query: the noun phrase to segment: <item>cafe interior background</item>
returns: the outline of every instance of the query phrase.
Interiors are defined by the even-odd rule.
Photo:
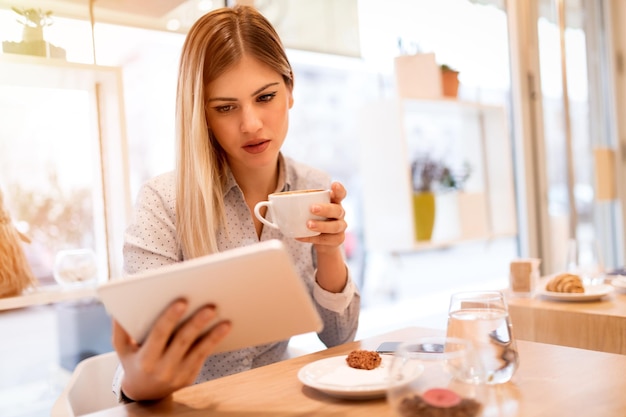
[[[516,258],[540,257],[543,276],[563,270],[568,238],[595,239],[607,271],[624,266],[624,115],[623,46],[626,41],[626,27],[617,24],[626,6],[618,0],[316,0],[249,0],[273,22],[286,45],[295,73],[295,101],[284,153],[328,171],[350,191],[345,204],[349,227],[345,246],[351,270],[362,291],[363,309],[358,338],[404,325],[444,326],[449,294],[458,289],[507,287],[509,263]],[[119,1],[113,0],[0,0],[0,115],[0,185],[17,227],[33,239],[24,249],[38,280],[38,296],[0,301],[0,414],[4,416],[45,416],[77,362],[84,357],[111,350],[109,320],[97,301],[81,298],[83,287],[64,288],[53,278],[54,259],[60,251],[86,247],[96,254],[99,283],[120,276],[123,234],[140,183],[173,167],[175,82],[178,55],[187,29],[201,14],[226,3],[216,0]],[[414,231],[411,166],[425,156],[449,166],[458,186],[437,189],[433,236],[417,240]],[[397,69],[406,64],[409,71],[416,55],[457,69],[460,83],[457,98],[411,96]],[[44,29],[48,57],[8,53],[23,34],[12,7],[50,9],[53,23]],[[309,351],[323,348],[312,334],[294,337],[295,346]],[[421,77],[422,87],[428,90],[434,84]]]

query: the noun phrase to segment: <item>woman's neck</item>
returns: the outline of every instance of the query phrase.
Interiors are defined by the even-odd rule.
[[[260,240],[264,225],[254,215],[254,208],[258,202],[263,201],[268,199],[268,195],[272,193],[276,190],[279,177],[279,166],[277,161],[273,168],[270,166],[254,170],[241,171],[237,172],[233,169],[233,174],[243,194],[245,200],[250,212],[257,236]],[[261,208],[261,214],[265,216],[267,208]]]
[[[269,166],[253,170],[248,170],[244,171],[238,170],[233,170],[233,174],[246,199],[250,203],[266,200],[268,195],[276,191],[279,174],[278,162],[273,166]]]

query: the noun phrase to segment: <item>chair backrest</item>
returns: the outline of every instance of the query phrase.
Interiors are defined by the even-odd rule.
[[[54,404],[51,413],[51,417],[75,417],[112,407],[118,404],[116,397],[112,392],[112,383],[118,362],[117,352],[110,352],[85,359],[78,364],[65,388]]]

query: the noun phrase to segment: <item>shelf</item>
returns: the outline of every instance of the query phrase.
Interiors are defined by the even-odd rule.
[[[476,112],[477,111],[491,111],[489,110],[505,111],[504,107],[500,105],[450,98],[428,99],[403,98],[401,100],[405,107],[405,111],[410,111],[415,108],[424,106],[428,106],[429,111],[438,112],[444,109],[450,111],[455,111],[459,110]]]
[[[48,286],[34,289],[30,292],[24,294],[20,296],[0,298],[0,311],[15,309],[21,308],[67,301],[73,301],[88,298],[96,298],[96,287],[92,286],[79,287],[75,288],[63,288],[59,286]]]
[[[517,233],[513,233],[492,234],[479,237],[467,238],[433,241],[419,241],[415,243],[413,247],[405,250],[393,251],[398,254],[419,251],[436,250],[445,249],[464,244],[469,244],[483,241],[484,243],[498,239],[515,237]]]
[[[362,108],[360,130],[360,162],[362,167],[364,235],[366,250],[396,253],[443,248],[472,241],[488,240],[498,237],[516,236],[517,231],[511,146],[505,106],[441,98],[426,99],[392,98],[366,103]],[[447,163],[457,167],[467,163],[471,168],[471,175],[464,185],[462,193],[436,193],[435,229],[430,242],[416,241],[414,232],[413,193],[410,165],[411,160],[420,154],[430,153],[436,157],[445,155]]]

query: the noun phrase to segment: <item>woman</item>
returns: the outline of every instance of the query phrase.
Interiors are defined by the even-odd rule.
[[[293,104],[293,74],[280,40],[270,23],[252,7],[237,6],[215,10],[200,18],[189,31],[181,53],[177,97],[177,163],[175,172],[160,175],[143,186],[138,198],[134,221],[127,230],[124,251],[126,273],[131,273],[270,239],[281,239],[292,257],[300,275],[308,287],[324,323],[320,338],[329,347],[353,340],[358,322],[360,298],[346,267],[342,245],[345,237],[346,224],[341,203],[347,192],[339,182],[331,183],[327,175],[283,156],[280,151],[288,130],[288,113]],[[209,306],[199,310],[177,331],[175,325],[187,308],[183,299],[172,304],[157,321],[145,343],[139,345],[114,321],[113,344],[122,364],[114,382],[114,390],[121,399],[150,400],[162,398],[182,387],[278,361],[285,357],[288,340],[211,356],[215,347],[229,331],[230,323],[221,323],[201,337],[201,331],[215,316],[215,309]],[[321,234],[310,238],[286,239],[279,231],[263,227],[253,214],[254,205],[275,191],[331,187],[331,203],[312,207],[312,212],[329,220],[310,221],[308,226]]]

